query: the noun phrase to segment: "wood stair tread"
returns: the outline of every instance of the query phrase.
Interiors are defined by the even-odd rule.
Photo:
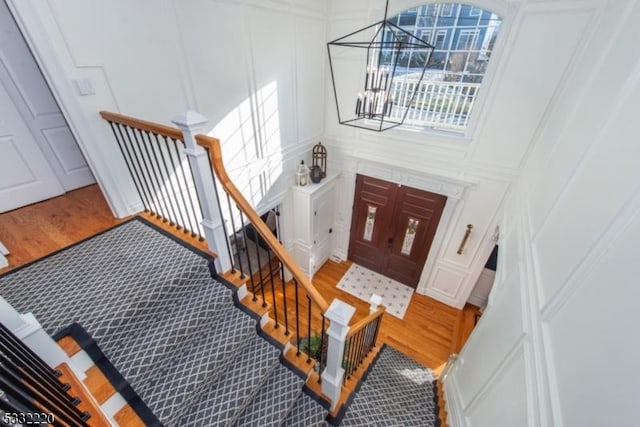
[[[144,427],[145,425],[144,423],[135,412],[131,406],[126,405],[114,415],[114,419],[118,424],[119,426],[134,427]]]
[[[82,349],[78,343],[70,336],[64,336],[57,341],[58,344],[67,355],[69,358],[80,352]]]
[[[116,393],[115,388],[102,372],[97,365],[92,366],[84,372],[87,376],[83,381],[85,385],[97,402],[101,405]]]
[[[70,396],[77,397],[81,400],[77,407],[80,411],[89,413],[90,415],[89,424],[93,427],[111,426],[111,424],[106,418],[94,398],[89,394],[87,389],[83,386],[81,382],[66,363],[63,363],[54,368],[62,373],[61,377],[58,379],[63,383],[68,383],[71,387],[68,392]]]

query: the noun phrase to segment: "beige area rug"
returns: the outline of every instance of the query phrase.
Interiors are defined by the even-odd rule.
[[[337,285],[337,288],[342,290],[364,301],[369,302],[370,297],[374,293],[383,297],[382,305],[386,306],[386,312],[400,319],[403,319],[412,297],[414,291],[411,287],[372,271],[354,263],[350,267]]]

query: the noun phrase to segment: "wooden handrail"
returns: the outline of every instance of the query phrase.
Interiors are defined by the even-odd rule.
[[[222,186],[236,203],[238,208],[244,213],[256,229],[260,235],[267,243],[276,255],[297,281],[305,290],[310,298],[319,306],[324,314],[328,308],[328,304],[281,243],[275,237],[268,227],[230,179],[223,164],[221,148],[219,140],[215,138],[199,134],[200,135],[196,135],[196,140],[199,145],[209,150],[210,162],[217,177]]]
[[[183,134],[179,129],[164,125],[142,120],[128,116],[106,111],[99,111],[102,118],[108,121],[128,126],[145,131],[154,133],[181,141],[183,140]]]
[[[351,326],[350,325],[349,331],[347,334],[347,339],[351,337],[376,319],[384,314],[386,310],[384,306],[380,307],[374,312],[361,319]]]

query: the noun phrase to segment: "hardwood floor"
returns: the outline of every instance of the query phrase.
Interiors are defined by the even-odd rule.
[[[0,239],[11,252],[8,258],[10,264],[1,273],[39,258],[113,226],[123,221],[113,217],[98,187],[93,185],[70,192],[59,197],[5,213],[0,214]],[[449,355],[460,350],[474,326],[477,308],[468,305],[464,310],[456,310],[423,295],[414,294],[404,319],[400,320],[390,315],[385,315],[379,336],[381,340],[433,369],[438,370],[444,366]],[[350,265],[348,261],[337,263],[329,261],[319,271],[313,279],[314,284],[329,303],[336,297],[358,308],[358,313],[354,321],[368,313],[368,304],[336,288],[337,283]],[[294,305],[295,297],[294,286],[290,283],[283,288],[281,282],[277,282],[273,293],[270,287],[265,288],[265,299],[271,303],[274,293],[279,301],[286,292],[288,319],[291,324],[295,323]],[[308,327],[306,308],[298,320],[302,332]],[[317,308],[312,314],[312,325],[319,330],[320,318]],[[159,221],[154,222],[181,238],[185,235]],[[284,308],[281,302],[277,307],[280,323],[284,322]],[[186,238],[187,242],[204,249],[203,244],[194,239]],[[305,305],[306,296],[300,288],[298,299]]]
[[[0,240],[11,253],[7,257],[10,266],[0,269],[1,273],[42,257],[50,253],[72,244],[113,226],[123,221],[113,216],[100,190],[97,185],[91,185],[70,192],[64,195],[18,209],[0,214]]]

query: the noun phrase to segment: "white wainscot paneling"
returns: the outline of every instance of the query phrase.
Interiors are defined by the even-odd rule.
[[[182,43],[180,44],[189,76],[188,86],[196,89],[194,95],[196,102],[194,108],[210,119],[210,127],[223,126],[221,137],[241,133],[243,123],[250,120],[249,112],[248,71],[247,59],[249,55],[248,36],[245,31],[238,31],[244,27],[243,7],[239,4],[220,2],[198,1],[196,2],[176,2],[176,21],[179,26]],[[202,16],[208,18],[208,25],[193,25],[202,20]]]
[[[522,276],[517,272],[506,277],[500,285],[503,289],[502,293],[495,298],[495,305],[486,310],[482,318],[460,354],[459,363],[455,372],[455,378],[460,394],[460,401],[463,408],[467,408],[469,404],[483,394],[481,387],[490,382],[501,364],[505,362],[508,354],[519,345],[525,334],[522,312]],[[466,359],[473,360],[474,364],[465,364]]]
[[[101,18],[96,22],[100,42],[99,49],[107,80],[118,105],[129,115],[166,124],[178,112],[186,108],[188,102],[183,86],[178,60],[167,60],[177,55],[175,33],[166,29],[176,24],[173,12],[166,5],[160,6],[152,0],[145,0],[134,2],[119,2],[116,8],[111,2],[95,2]],[[82,19],[72,12],[64,18],[63,28],[73,28],[66,21]],[[81,33],[73,37],[82,37]]]
[[[551,99],[582,37],[590,17],[590,12],[583,10],[570,11],[527,12],[518,26],[513,31],[517,32],[515,39],[508,53],[508,61],[497,86],[497,92],[487,107],[491,110],[482,128],[473,157],[475,161],[512,168],[518,168]]]
[[[600,258],[580,267],[577,273],[581,276],[577,287],[566,302],[553,313],[545,326],[544,334],[555,371],[557,388],[556,424],[567,426],[637,426],[640,419],[640,406],[638,402],[638,385],[640,381],[640,370],[637,365],[640,352],[640,335],[636,331],[638,320],[637,309],[640,298],[638,248],[640,237],[640,214],[636,210],[633,222],[619,232],[618,237]]]
[[[324,84],[325,80],[326,32],[326,23],[320,20],[298,17],[295,24],[296,40],[295,52],[296,56],[296,88],[297,96],[296,100],[298,124],[298,140],[304,140],[321,135],[323,131],[325,103],[325,89]]]
[[[496,373],[479,398],[467,412],[467,422],[469,427],[524,427],[532,425],[529,420],[527,394],[528,377],[526,367],[525,345],[522,345]]]
[[[640,122],[637,118],[637,101],[640,96],[640,75],[636,74],[633,90],[624,92],[625,101],[620,103],[619,107],[593,144],[534,240],[538,273],[541,280],[542,300],[546,305],[563,286],[570,275],[632,195],[640,186],[640,169],[638,165],[640,150],[636,137],[640,132]]]
[[[296,111],[294,101],[295,97],[294,88],[294,37],[295,33],[291,14],[257,8],[247,10],[247,29],[251,35],[252,63],[256,89],[276,84],[277,111],[262,112],[264,121],[276,114],[279,118],[279,133],[280,141],[283,145],[296,143],[297,128]]]
[[[562,100],[550,116],[532,154],[526,170],[532,189],[530,199],[532,224],[534,229],[539,229],[558,197],[565,189],[582,157],[589,147],[595,136],[601,133],[608,117],[616,114],[613,106],[620,95],[620,89],[628,74],[637,64],[640,47],[637,42],[637,24],[640,20],[640,6],[629,10],[627,4],[632,2],[619,1],[608,4],[604,11],[604,20],[598,23],[596,32],[590,42],[590,49],[580,62],[562,94]],[[603,52],[601,56],[594,56],[593,52]],[[543,175],[539,171],[544,170]]]
[[[427,295],[431,296],[439,300],[443,300],[452,305],[457,305],[457,297],[459,293],[466,276],[464,272],[457,271],[437,263],[427,287]]]

